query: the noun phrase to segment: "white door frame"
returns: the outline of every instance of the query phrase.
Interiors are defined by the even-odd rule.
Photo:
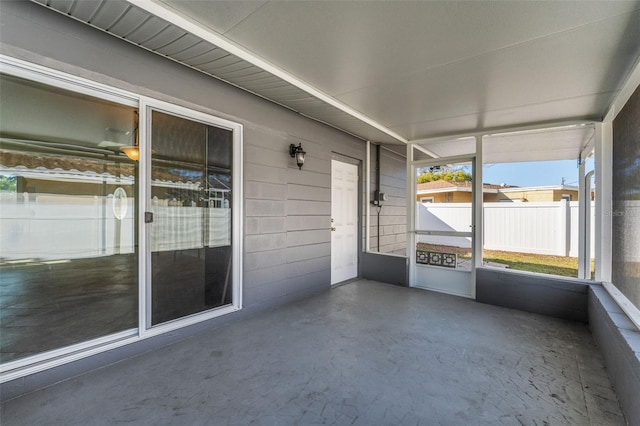
[[[449,291],[439,288],[428,288],[432,290],[475,299],[476,287],[475,280],[478,250],[478,245],[482,243],[478,240],[477,225],[478,217],[477,210],[482,208],[482,203],[478,201],[476,181],[479,177],[478,171],[478,157],[472,154],[458,156],[444,157],[421,161],[412,161],[412,155],[408,159],[408,189],[410,203],[408,227],[409,231],[408,246],[408,252],[410,264],[409,283],[410,287],[420,287],[416,258],[416,235],[423,234],[449,236],[470,237],[472,241],[471,271],[449,270],[445,268],[424,266],[433,270],[429,273],[437,279],[444,280],[455,277],[461,282],[468,280],[468,284],[463,291]],[[473,175],[473,187],[471,228],[469,232],[447,231],[423,231],[416,229],[416,217],[415,213],[417,200],[417,168],[434,165],[451,164],[461,162],[471,162]],[[408,151],[412,150],[411,144]]]
[[[232,221],[232,286],[233,295],[231,304],[208,310],[152,326],[151,310],[152,312],[151,295],[152,278],[151,269],[151,223],[145,223],[145,214],[139,214],[139,242],[144,251],[140,250],[140,282],[145,284],[140,288],[139,303],[139,337],[151,337],[223,315],[242,309],[242,217],[242,183],[243,169],[242,140],[243,126],[239,123],[234,122],[209,114],[155,99],[142,97],[140,103],[140,148],[141,152],[140,165],[140,195],[139,200],[141,212],[151,212],[151,168],[152,146],[151,139],[152,127],[151,112],[155,111],[233,131],[233,146],[232,179],[233,184]]]

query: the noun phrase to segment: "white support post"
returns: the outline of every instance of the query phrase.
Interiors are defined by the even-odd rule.
[[[406,223],[407,235],[407,255],[409,259],[409,280],[408,284],[411,288],[415,283],[415,258],[416,254],[415,231],[416,193],[416,175],[413,164],[413,145],[409,143],[405,146],[407,147],[406,164],[406,178],[407,186],[406,190],[407,198],[407,210]]]
[[[585,199],[587,202],[584,206],[585,216],[584,229],[585,241],[583,257],[582,261],[586,279],[592,279],[591,274],[591,242],[593,238],[591,230],[592,211],[591,194],[591,179],[595,171],[592,170],[585,175]]]
[[[581,158],[578,168],[579,206],[578,219],[578,278],[583,279],[588,279],[588,274],[585,268],[585,262],[584,258],[585,252],[585,247],[588,242],[586,238],[587,234],[585,232],[587,229],[585,225],[586,223],[587,207],[585,207],[585,202],[590,207],[590,200],[585,190],[586,183],[585,180],[585,159]]]
[[[473,224],[474,230],[474,235],[473,239],[474,245],[474,251],[473,255],[476,267],[481,267],[483,261],[482,257],[483,257],[483,203],[483,157],[482,153],[483,143],[483,136],[476,135],[476,153],[474,169],[474,175],[473,179],[475,199],[474,212],[474,220]]]
[[[150,121],[148,106],[146,100],[142,99],[139,104],[138,117],[138,136],[140,157],[138,163],[138,170],[137,183],[138,191],[137,198],[138,222],[138,334],[141,338],[151,326],[151,303],[147,303],[151,298],[151,243],[149,229],[145,221],[145,211],[152,211],[148,205],[151,193],[150,172],[151,168]]]
[[[596,203],[595,210],[595,255],[596,269],[595,280],[611,282],[612,244],[612,169],[613,135],[611,122],[596,123],[595,146],[595,175]]]
[[[364,251],[369,253],[370,249],[370,236],[371,220],[370,216],[371,212],[371,165],[370,159],[371,151],[371,142],[367,140],[366,145],[365,175],[365,246]]]
[[[474,264],[472,268],[471,275],[472,284],[471,287],[471,298],[476,299],[476,268],[482,266],[483,262],[483,219],[484,207],[483,202],[484,198],[483,183],[483,135],[475,135],[476,148],[475,149],[476,153],[473,168],[473,174],[474,196],[472,206],[473,217],[472,222],[472,231],[473,233],[472,240],[473,260]]]
[[[579,247],[578,278],[587,279],[591,280],[591,242],[593,237],[591,233],[591,218],[592,214],[591,191],[591,179],[594,173],[593,170],[580,177],[582,185],[580,193],[579,220]],[[584,166],[582,171],[584,172]]]

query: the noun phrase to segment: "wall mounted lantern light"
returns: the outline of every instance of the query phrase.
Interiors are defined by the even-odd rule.
[[[291,157],[296,159],[296,162],[300,170],[304,164],[306,152],[302,149],[301,143],[297,146],[291,143],[289,152]]]

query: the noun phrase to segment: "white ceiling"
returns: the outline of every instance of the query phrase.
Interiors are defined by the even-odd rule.
[[[578,124],[522,131],[507,132],[484,135],[482,153],[484,163],[527,162],[537,161],[576,160],[590,151],[594,146],[595,128],[594,124]],[[447,157],[473,155],[476,151],[476,141],[474,136],[429,141],[413,145],[422,148],[438,157]]]
[[[226,1],[183,0],[33,0],[41,4],[155,52],[236,85],[313,118],[375,142],[397,142],[558,120],[601,119],[640,57],[640,0],[628,1]]]
[[[488,163],[521,162],[565,160],[571,159],[578,160],[581,154],[587,146],[593,146],[595,134],[594,125],[585,125],[567,126],[545,129],[489,135],[483,138],[483,162]]]

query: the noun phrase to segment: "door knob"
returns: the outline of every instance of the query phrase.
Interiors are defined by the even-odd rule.
[[[335,227],[331,227],[331,231],[336,231],[336,228]]]

